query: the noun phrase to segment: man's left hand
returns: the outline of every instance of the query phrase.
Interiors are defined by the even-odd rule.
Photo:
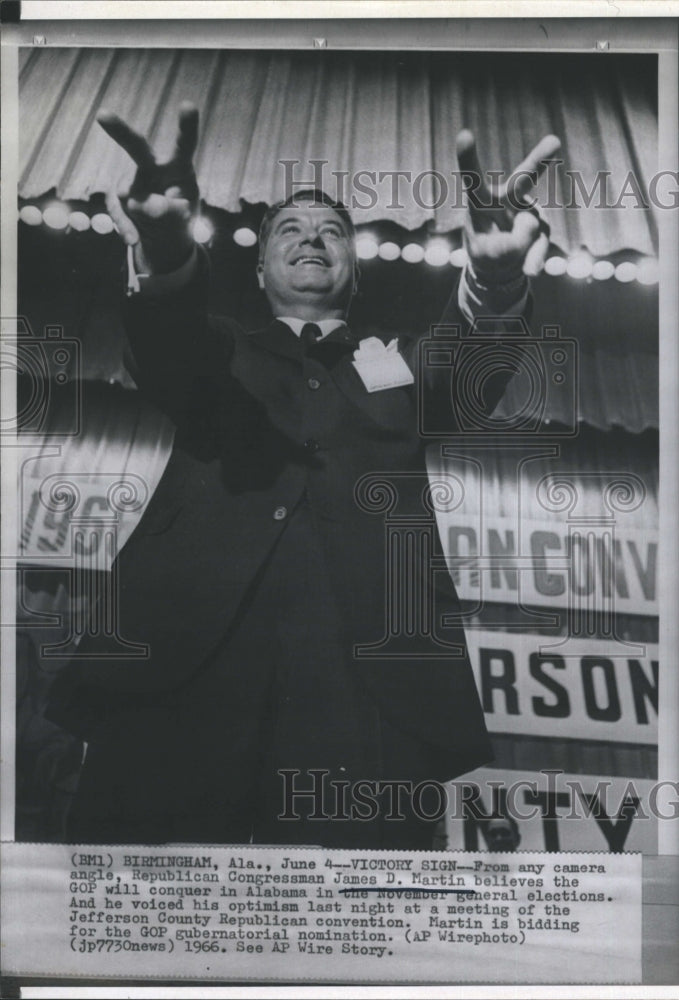
[[[560,147],[560,140],[554,135],[546,135],[510,175],[508,181],[501,185],[490,185],[479,163],[473,134],[465,129],[457,135],[457,153],[460,170],[467,194],[469,212],[465,232],[465,241],[470,263],[475,275],[485,286],[505,285],[522,275],[537,275],[542,268],[549,248],[549,228],[541,217],[529,196],[536,182]]]

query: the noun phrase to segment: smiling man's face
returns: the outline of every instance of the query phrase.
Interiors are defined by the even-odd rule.
[[[289,206],[281,209],[275,217],[257,273],[260,287],[265,291],[274,316],[293,316],[310,321],[330,317],[344,318],[355,290],[358,275],[353,239],[340,215],[332,207],[301,201],[297,206]]]

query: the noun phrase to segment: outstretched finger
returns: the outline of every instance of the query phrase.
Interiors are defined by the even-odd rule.
[[[469,129],[463,129],[458,134],[456,140],[456,149],[459,167],[468,196],[471,211],[481,206],[489,206],[492,201],[492,194],[486,182],[478,157],[474,135]]]
[[[532,277],[536,276],[543,270],[550,244],[549,237],[546,232],[541,231],[538,237],[529,249],[524,261],[523,267],[523,271],[527,276]]]
[[[106,195],[106,207],[109,214],[126,244],[130,245],[134,245],[139,242],[139,233],[135,225],[123,209],[120,199],[115,192],[109,191]]]
[[[174,154],[175,159],[190,163],[197,147],[198,137],[199,113],[198,108],[190,102],[181,102],[179,113],[179,125]]]
[[[514,179],[512,186],[513,195],[519,199],[524,199],[546,168],[549,161],[553,158],[560,148],[561,144],[559,138],[554,135],[545,135],[511,174]]]
[[[147,140],[133,129],[117,115],[108,111],[101,111],[97,116],[97,121],[112,139],[126,151],[140,168],[149,167],[155,165],[155,158]]]

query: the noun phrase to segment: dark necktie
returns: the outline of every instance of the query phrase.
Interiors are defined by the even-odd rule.
[[[356,342],[348,327],[343,325],[335,329],[324,337],[318,325],[314,323],[305,323],[300,334],[301,348],[304,356],[310,357],[319,362],[326,368],[331,369],[344,357],[356,347]]]
[[[303,326],[300,337],[303,351],[306,355],[312,347],[321,339],[322,335],[320,327],[314,323],[307,323]]]

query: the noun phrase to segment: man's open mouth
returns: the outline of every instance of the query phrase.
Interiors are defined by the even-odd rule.
[[[302,256],[292,261],[292,266],[305,265],[313,265],[325,268],[331,267],[330,266],[329,262],[324,258],[316,256]]]

